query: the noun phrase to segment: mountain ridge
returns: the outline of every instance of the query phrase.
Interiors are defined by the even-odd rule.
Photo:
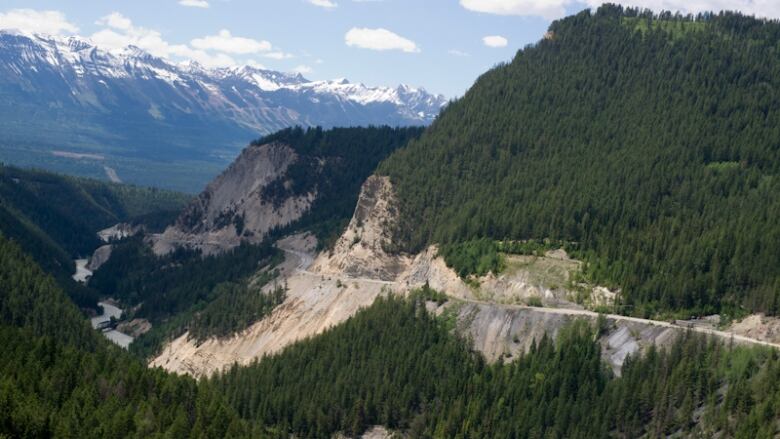
[[[314,127],[387,125],[394,126],[429,125],[447,102],[445,98],[411,86],[371,87],[342,80],[311,81],[299,74],[284,73],[245,65],[210,69],[193,62],[176,64],[132,46],[117,50],[104,50],[81,37],[54,37],[0,30],[0,113],[0,144],[5,144],[0,160],[20,165],[28,164],[83,175],[85,164],[91,164],[92,177],[101,177],[104,165],[112,167],[123,181],[196,192],[234,158],[249,140],[292,126]],[[54,150],[80,155],[78,159],[53,155]],[[31,160],[31,150],[38,156]]]

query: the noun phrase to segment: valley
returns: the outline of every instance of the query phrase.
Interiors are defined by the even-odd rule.
[[[0,30],[0,120],[0,160],[7,156],[94,177],[90,179],[0,164],[0,377],[0,437],[392,438],[774,438],[780,435],[780,76],[780,22],[729,12],[683,15],[608,4],[549,22],[544,37],[479,76],[463,97],[451,101],[411,87],[371,87],[342,80],[314,81],[258,66],[204,67],[194,61],[177,63],[124,43],[110,50],[85,39]],[[168,49],[238,59],[284,53],[277,45],[223,32]],[[381,47],[382,55],[424,59],[435,48],[380,29],[353,28],[342,41],[350,51],[367,50],[367,40],[392,37],[401,48]],[[95,24],[126,36],[144,31],[117,13]],[[352,8],[378,8],[384,5],[299,1],[299,8],[330,8],[328,18]],[[225,2],[178,3],[192,13],[217,12]],[[510,40],[496,35],[482,39],[482,50],[500,51]],[[180,188],[175,192],[131,183]]]
[[[116,182],[122,181],[192,193],[197,192],[235,158],[247,140],[294,126],[315,127],[387,125],[392,126],[428,125],[447,102],[445,98],[408,85],[393,87],[372,87],[343,80],[309,80],[300,75],[247,66],[208,68],[194,62],[183,65],[153,55],[135,46],[115,49],[101,47],[86,38],[52,36],[9,30],[0,30],[0,110],[0,161],[18,166],[39,168]]]

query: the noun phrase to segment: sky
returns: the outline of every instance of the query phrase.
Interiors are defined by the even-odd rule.
[[[0,27],[56,35],[78,35],[89,38],[100,47],[114,49],[132,44],[175,62],[194,60],[211,67],[249,64],[280,71],[300,73],[312,80],[344,78],[369,85],[395,86],[401,83],[422,87],[451,98],[461,96],[473,83],[479,75],[498,63],[510,61],[518,50],[540,40],[552,20],[599,5],[601,0],[111,0],[0,0]],[[615,0],[623,5],[693,13],[711,10],[738,10],[748,14],[774,18],[780,17],[780,0]]]

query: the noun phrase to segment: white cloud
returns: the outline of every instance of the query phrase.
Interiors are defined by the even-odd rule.
[[[68,21],[62,12],[50,10],[43,11],[39,11],[31,9],[14,9],[4,13],[0,13],[0,28],[7,29],[14,29],[27,32],[55,35],[60,35],[66,33],[73,34],[78,32],[78,27]]]
[[[272,49],[272,45],[267,41],[260,41],[249,38],[239,37],[233,36],[230,31],[223,29],[216,35],[208,36],[201,38],[193,39],[191,42],[192,47],[203,50],[212,50],[234,54],[253,54],[268,51]]]
[[[164,40],[159,32],[151,29],[135,26],[130,19],[115,12],[99,19],[96,24],[107,27],[95,33],[90,38],[97,46],[109,50],[121,50],[129,46],[135,46],[144,50],[155,56],[163,58],[179,58],[195,61],[207,67],[215,67],[235,65],[236,61],[225,53],[210,53],[202,49],[194,48],[184,44],[171,44]]]
[[[410,53],[420,52],[420,50],[414,42],[383,28],[374,29],[364,28],[352,28],[345,34],[345,41],[347,45],[361,48],[381,51],[388,50],[399,50]]]
[[[336,8],[338,4],[330,0],[308,0],[309,3],[316,6],[329,9]]]
[[[132,21],[128,18],[117,12],[112,12],[112,13],[97,20],[95,24],[121,30],[129,30],[133,28]]]
[[[292,73],[293,72],[301,74],[308,74],[312,72],[313,70],[312,68],[306,65],[300,65],[292,69]]]
[[[264,70],[268,68],[264,65],[254,60],[250,60],[245,63],[248,66],[258,69],[262,69]]]
[[[209,8],[209,4],[208,1],[204,0],[179,0],[178,4],[183,6],[201,8]]]
[[[565,15],[565,6],[573,2],[573,0],[460,0],[460,4],[466,9],[479,12],[502,15],[528,15],[541,16],[551,20]]]
[[[485,36],[482,40],[484,45],[488,47],[496,48],[500,48],[508,46],[508,41],[505,37],[497,35],[491,36]]]
[[[470,55],[469,53],[455,49],[452,49],[447,52],[451,55],[461,57],[469,57]]]
[[[295,57],[291,54],[280,51],[276,51],[272,52],[264,53],[263,56],[267,58],[279,60],[292,58]]]
[[[679,11],[683,13],[696,13],[709,11],[736,10],[747,14],[765,17],[780,18],[780,1],[774,0],[630,0],[609,0],[612,2],[626,6],[646,8],[651,9],[657,12],[662,10]],[[465,8],[472,11],[499,15],[540,16],[550,20],[565,17],[567,7],[587,6],[595,8],[603,4],[604,0],[460,0],[460,4]]]

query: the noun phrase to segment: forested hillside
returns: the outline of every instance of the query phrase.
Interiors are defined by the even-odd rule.
[[[0,165],[0,233],[19,244],[47,272],[53,274],[80,307],[95,307],[96,295],[69,279],[75,270],[73,259],[90,255],[101,243],[95,232],[121,222],[141,224],[153,230],[170,222],[188,199],[185,195],[155,189],[107,183],[93,180],[69,177],[36,170],[25,170]]]
[[[170,437],[256,437],[258,433],[250,434],[250,424],[239,419],[234,411],[209,386],[199,385],[192,379],[148,369],[143,363],[111,344],[95,331],[49,275],[45,273],[13,243],[0,235],[0,340],[3,347],[0,351],[0,436],[27,438],[66,437],[151,437],[157,434],[166,434]]]
[[[394,298],[382,299],[347,322],[318,337],[295,344],[277,356],[262,360],[248,367],[236,367],[210,381],[242,416],[276,428],[278,432],[303,437],[328,437],[335,432],[357,435],[373,424],[409,432],[412,437],[531,437],[589,438],[612,437],[663,437],[675,433],[708,438],[720,431],[728,437],[774,437],[780,412],[780,358],[777,352],[748,349],[728,349],[719,343],[692,335],[681,338],[669,351],[650,351],[646,357],[626,364],[623,378],[614,378],[600,359],[600,347],[594,340],[594,329],[581,320],[564,329],[556,341],[544,338],[525,356],[509,364],[486,364],[480,355],[469,350],[467,342],[452,335],[445,321],[430,316],[418,302]]]
[[[269,244],[259,245],[242,245],[223,254],[206,256],[194,251],[182,249],[161,257],[155,256],[141,238],[135,237],[116,244],[111,258],[94,273],[89,285],[104,296],[111,296],[130,310],[128,318],[143,318],[152,323],[154,329],[135,340],[130,348],[145,359],[156,352],[164,341],[180,335],[189,330],[192,336],[201,340],[213,336],[227,336],[245,328],[259,319],[282,301],[284,296],[283,289],[267,294],[260,294],[260,289],[277,276],[273,269],[282,259],[281,252]],[[252,277],[261,269],[266,270],[256,277]]]
[[[4,347],[0,352],[0,433],[14,437],[166,437],[312,437],[328,437],[334,433],[359,434],[374,423],[408,432],[413,437],[609,437],[663,436],[675,433],[710,436],[719,431],[727,437],[770,438],[777,433],[780,410],[780,357],[776,351],[730,347],[692,335],[683,338],[668,351],[651,351],[646,357],[629,361],[623,368],[624,378],[614,378],[602,362],[592,327],[580,321],[565,329],[557,341],[543,339],[528,354],[509,364],[489,365],[462,340],[451,333],[446,319],[437,319],[425,312],[421,299],[382,299],[344,324],[248,367],[234,367],[223,375],[200,382],[150,369],[94,332],[53,281],[13,244],[0,236],[0,339]]]
[[[88,255],[99,243],[95,232],[123,221],[154,221],[150,214],[165,215],[170,220],[175,212],[180,210],[189,197],[185,195],[163,190],[102,182],[95,180],[70,177],[39,171],[0,166],[0,206],[14,213],[23,215],[25,219],[40,229],[72,257]],[[17,238],[11,232],[4,230],[6,236]]]
[[[278,142],[291,146],[301,158],[292,165],[284,177],[276,180],[266,187],[263,194],[276,204],[291,196],[298,196],[316,190],[318,197],[305,216],[282,232],[299,229],[311,229],[321,241],[321,246],[327,246],[334,241],[343,230],[353,213],[363,181],[376,169],[378,164],[396,150],[422,134],[423,127],[402,128],[382,127],[335,128],[328,131],[318,128],[303,129],[299,127],[283,130],[255,141],[255,145]]]
[[[394,232],[402,250],[417,251],[430,243],[453,244],[484,238],[503,240],[549,239],[566,242],[587,262],[587,275],[595,282],[623,289],[618,311],[647,316],[673,312],[688,314],[731,313],[739,307],[776,314],[780,311],[780,113],[780,23],[728,13],[690,17],[644,13],[611,5],[554,22],[543,40],[518,52],[513,61],[485,73],[462,99],[449,105],[428,131],[380,165],[380,173],[390,175],[399,195],[402,218]]]

